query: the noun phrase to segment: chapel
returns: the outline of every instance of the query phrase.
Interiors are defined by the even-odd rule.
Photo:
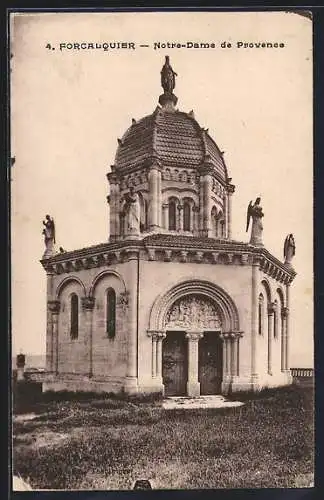
[[[247,218],[248,242],[235,241],[232,234],[232,200],[235,190],[221,151],[207,130],[199,125],[193,112],[179,111],[174,91],[177,77],[167,55],[161,71],[161,84],[163,91],[153,112],[139,120],[132,119],[129,127],[118,142],[115,160],[107,176],[109,187],[107,199],[109,210],[110,226],[107,241],[101,244],[71,251],[56,250],[54,219],[47,215],[44,224],[45,250],[41,263],[46,273],[47,288],[46,370],[43,380],[43,391],[83,391],[137,394],[161,394],[165,396],[194,396],[258,390],[292,383],[289,368],[290,328],[290,286],[296,274],[291,262],[296,250],[293,235],[286,236],[282,261],[271,254],[262,243],[263,211],[260,198],[248,205]]]

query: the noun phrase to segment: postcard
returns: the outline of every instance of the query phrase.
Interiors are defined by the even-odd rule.
[[[139,12],[57,12],[10,12],[11,225],[12,349],[13,358],[12,473],[14,490],[76,490],[302,488],[314,486],[313,221],[313,73],[312,18],[305,12]]]

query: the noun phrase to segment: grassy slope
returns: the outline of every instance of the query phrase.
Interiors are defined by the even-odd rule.
[[[13,426],[14,440],[14,460],[13,473],[18,473],[25,479],[29,480],[33,488],[66,489],[130,489],[135,479],[151,479],[155,488],[247,488],[270,487],[307,487],[312,485],[313,457],[313,398],[311,389],[294,387],[270,392],[263,397],[247,398],[245,406],[220,410],[163,410],[158,403],[138,403],[109,399],[37,403],[30,409],[36,413],[38,418],[23,422],[16,421]]]

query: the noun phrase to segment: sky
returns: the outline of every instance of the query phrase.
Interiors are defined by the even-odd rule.
[[[46,275],[39,261],[44,251],[42,221],[47,213],[55,218],[57,245],[71,250],[107,241],[109,234],[107,195],[109,191],[106,175],[114,161],[118,140],[131,124],[132,118],[138,119],[153,112],[161,95],[160,72],[166,54],[177,74],[175,93],[178,98],[177,109],[188,112],[193,108],[197,122],[208,131],[223,152],[229,173],[236,188],[232,204],[232,237],[239,241],[249,241],[245,231],[246,211],[249,201],[261,195],[264,217],[263,239],[266,248],[278,258],[283,260],[283,243],[287,234],[293,233],[296,241],[296,255],[293,262],[297,275],[291,288],[291,366],[313,366],[313,247],[312,24],[309,19],[292,13],[277,12],[155,13],[58,13],[11,14],[11,154],[16,160],[11,173],[12,353],[20,351],[38,354],[45,352],[46,309]],[[60,44],[126,42],[135,44],[135,49],[94,49],[84,50],[60,49]],[[173,43],[202,42],[215,44],[215,48],[153,48],[166,42]],[[282,48],[240,47],[238,42],[253,44],[265,42],[285,44]],[[224,41],[232,47],[221,48]]]

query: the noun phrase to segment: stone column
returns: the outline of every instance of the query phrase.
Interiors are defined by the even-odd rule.
[[[120,219],[119,186],[119,180],[115,171],[115,167],[113,166],[111,167],[112,171],[106,175],[109,182],[110,188],[110,195],[106,198],[110,208],[109,211],[110,226],[109,237],[110,241],[115,241],[121,235],[122,231],[120,225]]]
[[[209,172],[205,174],[204,179],[204,224],[203,228],[204,230],[204,234],[207,236],[211,236],[212,234],[211,211],[212,207],[212,176]]]
[[[163,340],[166,336],[166,333],[162,332],[157,332],[156,354],[156,378],[159,379],[159,380],[162,385],[162,344]]]
[[[50,372],[53,371],[53,334],[52,317],[52,313],[49,307],[47,307],[46,316],[46,370]],[[47,300],[49,301],[53,299],[53,295],[54,273],[50,271],[46,271],[47,279]]]
[[[286,321],[286,334],[285,353],[285,369],[287,372],[290,368],[290,317],[289,313],[290,303],[290,284],[286,285],[286,304],[287,308]]]
[[[252,266],[252,290],[251,317],[251,382],[253,386],[257,379],[258,375],[256,371],[256,355],[257,357],[256,348],[256,342],[258,330],[258,307],[259,285],[259,259],[254,259]]]
[[[227,372],[227,376],[230,380],[231,379],[232,371],[232,348],[231,335],[229,334],[225,334],[226,336],[226,342],[227,346],[226,353],[226,360]]]
[[[168,229],[168,203],[164,203],[162,206],[162,226],[164,229]]]
[[[158,223],[159,229],[162,225],[162,170],[160,165],[158,163],[158,190],[157,188],[158,194],[158,199],[157,203],[158,207]]]
[[[131,393],[136,393],[138,389],[137,372],[137,316],[137,267],[138,251],[135,250],[128,253],[128,273],[130,292],[128,296],[127,319],[128,330],[127,345],[127,365],[125,387],[126,392]]]
[[[202,236],[211,236],[212,232],[211,214],[212,202],[212,188],[213,180],[212,175],[213,169],[212,165],[208,164],[203,164],[200,168],[200,177],[199,200],[199,217],[200,220],[199,225],[199,231]]]
[[[95,298],[90,296],[82,297],[82,307],[85,312],[85,323],[86,341],[88,345],[88,352],[89,360],[88,371],[89,377],[93,377],[93,311],[95,303]]]
[[[222,344],[223,350],[222,348],[223,368],[223,381],[227,380],[227,379],[229,375],[228,354],[229,347],[228,343],[228,339],[226,334],[220,334],[220,338],[222,339]]]
[[[51,351],[51,360],[52,360],[51,364],[50,371],[54,372],[58,374],[59,350],[59,345],[58,318],[60,310],[60,302],[57,300],[49,300],[48,303],[48,308],[51,314],[52,333],[51,338],[52,336]]]
[[[192,209],[192,218],[193,216],[192,226],[194,235],[198,235],[199,233],[199,207],[195,206],[193,206]]]
[[[233,340],[233,334],[230,332],[224,332],[219,336],[222,340],[223,346],[223,373],[222,388],[222,392],[227,393],[230,389],[233,378],[234,368],[233,369],[234,361],[234,352],[232,338]]]
[[[204,236],[204,179],[203,175],[200,175],[199,180],[199,206],[198,227],[198,231],[200,236]]]
[[[152,334],[152,378],[156,378],[157,370],[157,336],[154,334]]]
[[[149,230],[153,231],[157,230],[160,225],[161,199],[161,172],[160,167],[158,163],[153,163],[149,169],[148,175],[149,197],[148,218],[149,226]]]
[[[162,382],[162,342],[166,335],[165,331],[154,330],[146,332],[152,339],[152,378],[156,378],[160,379],[161,384]]]
[[[286,371],[287,362],[286,357],[286,332],[287,322],[288,310],[285,306],[281,311],[281,370],[282,372]]]
[[[233,332],[231,333],[232,353],[232,358],[231,356],[232,364],[232,368],[231,373],[233,377],[235,377],[239,376],[239,340],[242,336],[243,335],[239,332]]]
[[[272,376],[272,349],[273,329],[273,324],[274,316],[275,304],[271,302],[268,306],[267,315],[268,313],[268,374]]]
[[[186,337],[188,340],[188,373],[187,392],[188,396],[194,397],[200,395],[200,384],[198,378],[198,345],[199,341],[203,336],[203,332],[187,332]]]
[[[232,184],[228,184],[227,187],[227,234],[227,238],[230,239],[232,238],[232,196],[235,190],[235,186]]]
[[[182,204],[178,204],[177,208],[178,212],[178,217],[177,230],[179,231],[183,231],[183,206]]]

